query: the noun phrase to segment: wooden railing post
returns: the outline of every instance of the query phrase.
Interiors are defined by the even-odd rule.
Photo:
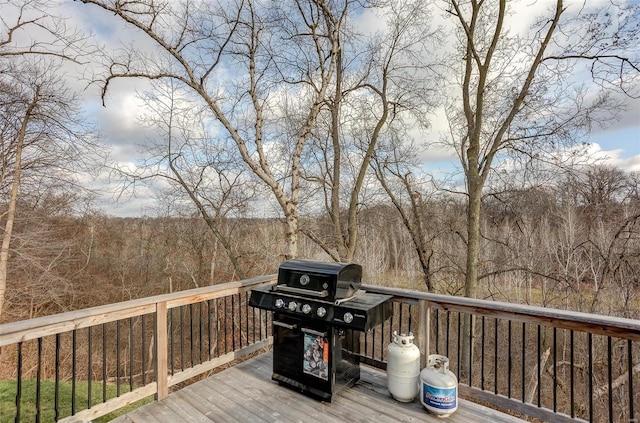
[[[431,306],[429,301],[422,299],[419,302],[419,311],[418,334],[418,347],[420,350],[420,369],[426,367],[426,365],[429,353],[430,343],[430,322]]]
[[[156,303],[156,379],[157,387],[156,400],[162,400],[168,396],[168,357],[167,312],[167,301]]]

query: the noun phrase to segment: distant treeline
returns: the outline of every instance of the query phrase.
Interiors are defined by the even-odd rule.
[[[509,190],[487,197],[483,205],[480,286],[482,297],[629,317],[636,316],[640,305],[640,199],[636,184],[618,184],[616,190],[602,181],[592,181],[588,186],[565,183],[561,186]],[[218,237],[201,218],[177,217],[116,218],[93,213],[79,217],[42,204],[21,208],[12,239],[4,322],[24,319],[108,303],[231,281],[239,277]],[[463,289],[465,268],[466,206],[461,197],[435,195],[421,200],[418,214],[428,246],[429,267],[425,269],[418,263],[416,248],[396,208],[386,204],[364,205],[358,213],[359,238],[354,260],[364,266],[365,282],[414,289],[425,289],[425,280],[429,279],[435,292],[459,295]],[[279,219],[234,219],[216,220],[216,234],[222,234],[245,277],[274,273],[284,258],[284,226]],[[324,216],[300,216],[301,232],[311,234],[324,234],[332,225]],[[298,257],[331,260],[310,236],[300,236]]]

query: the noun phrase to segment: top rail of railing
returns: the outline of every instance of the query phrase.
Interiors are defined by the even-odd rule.
[[[103,323],[154,312],[157,303],[166,302],[168,308],[225,296],[235,292],[242,292],[258,286],[274,283],[277,275],[268,275],[241,281],[160,295],[116,303],[0,325],[0,347],[6,345]],[[429,302],[432,307],[454,311],[468,312],[478,315],[516,320],[561,328],[581,331],[633,340],[640,341],[640,320],[631,319],[564,310],[486,300],[452,296],[365,284],[363,288],[371,292],[393,295],[396,299],[416,303],[421,300]]]
[[[478,299],[445,295],[371,285],[364,285],[363,288],[370,292],[384,294],[393,295],[395,299],[416,303],[422,300],[428,301],[431,307],[483,316],[508,319],[554,327],[579,331],[631,340],[640,341],[640,320],[631,319],[564,310]]]
[[[276,275],[268,275],[250,279],[171,293],[137,299],[78,310],[0,325],[0,347],[25,341],[92,326],[155,312],[157,304],[166,303],[168,309],[221,297],[240,292],[244,292],[258,286],[270,284],[275,281]]]

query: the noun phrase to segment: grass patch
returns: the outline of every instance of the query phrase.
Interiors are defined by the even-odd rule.
[[[15,399],[16,391],[16,381],[0,380],[0,423],[11,423],[15,421],[16,409]],[[35,421],[37,412],[36,405],[36,396],[37,384],[35,380],[23,380],[22,385],[22,391],[20,405],[20,421]],[[40,381],[40,422],[55,422],[55,381]],[[58,420],[71,415],[72,403],[72,383],[68,381],[58,383],[59,396],[58,401]],[[87,408],[88,402],[88,385],[86,381],[76,381],[75,390],[75,409],[76,413]],[[94,420],[96,422],[107,422],[154,400],[152,396]],[[103,402],[102,384],[98,381],[92,383],[91,404],[95,405]],[[106,396],[107,400],[117,397],[117,386],[113,384],[106,384]],[[129,385],[120,385],[120,395],[129,391]]]

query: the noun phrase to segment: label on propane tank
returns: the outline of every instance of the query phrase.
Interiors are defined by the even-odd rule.
[[[440,388],[429,385],[425,383],[422,383],[423,387],[423,391],[422,400],[425,405],[438,409],[447,410],[456,408],[457,404],[456,388]]]

